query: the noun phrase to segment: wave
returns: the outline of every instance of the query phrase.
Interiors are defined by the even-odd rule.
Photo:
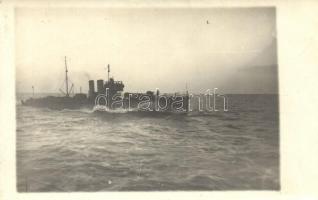
[[[130,110],[124,109],[115,109],[111,110],[106,108],[107,107],[96,106],[93,108],[93,112],[97,112],[112,113],[126,113],[130,112],[132,111]],[[137,111],[135,110],[131,110],[134,111]]]
[[[122,115],[127,115],[140,116],[155,117],[170,116],[174,116],[179,115],[177,116],[185,115],[188,113],[182,112],[164,112],[158,111],[160,112],[154,111],[144,111],[136,109],[118,109],[112,110],[101,108],[95,108],[92,110],[94,110],[93,112],[100,115]]]
[[[94,110],[87,108],[82,108],[78,109],[64,109],[57,111],[60,112],[73,112],[88,113],[89,114],[94,112]]]

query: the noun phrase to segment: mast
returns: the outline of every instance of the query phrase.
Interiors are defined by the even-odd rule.
[[[110,69],[110,65],[108,63],[108,81],[109,83],[109,79]]]
[[[190,101],[188,89],[188,85],[186,81],[186,104],[187,102],[186,108],[186,112],[190,111],[189,110],[190,105]]]
[[[68,82],[68,71],[67,66],[66,55],[65,58],[65,75],[66,89],[66,96],[69,97]]]

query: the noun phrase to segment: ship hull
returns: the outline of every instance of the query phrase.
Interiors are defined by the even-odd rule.
[[[47,108],[55,110],[72,109],[79,109],[84,108],[93,109],[94,105],[92,102],[88,101],[88,99],[77,99],[70,97],[56,97],[51,96],[47,97],[34,99],[32,98],[21,102],[23,106],[28,106],[42,108]]]

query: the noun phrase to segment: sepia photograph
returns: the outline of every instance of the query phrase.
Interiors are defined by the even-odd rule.
[[[276,7],[220,8],[41,8],[18,7],[15,11],[16,156],[17,191],[22,193],[33,192],[85,192],[108,191],[187,191],[280,190],[280,178],[279,101],[276,24]]]
[[[203,0],[158,1],[132,0],[74,0],[70,1],[32,0],[0,0],[0,200],[69,200],[103,199],[206,200],[318,200],[317,186],[318,174],[318,125],[317,121],[318,99],[317,87],[318,61],[318,0],[295,1],[271,0],[229,0],[225,1]]]

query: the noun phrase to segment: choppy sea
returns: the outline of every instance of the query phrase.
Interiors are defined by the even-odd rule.
[[[17,187],[19,192],[31,192],[96,191],[159,191],[230,190],[276,190],[280,189],[279,178],[279,126],[278,95],[228,95],[229,111],[201,112],[194,111],[186,115],[167,114],[154,116],[132,112],[107,112],[97,113],[90,110],[64,110],[60,111],[41,108],[24,107],[17,103],[17,126],[16,130],[17,142]],[[18,94],[18,100],[26,97]]]

